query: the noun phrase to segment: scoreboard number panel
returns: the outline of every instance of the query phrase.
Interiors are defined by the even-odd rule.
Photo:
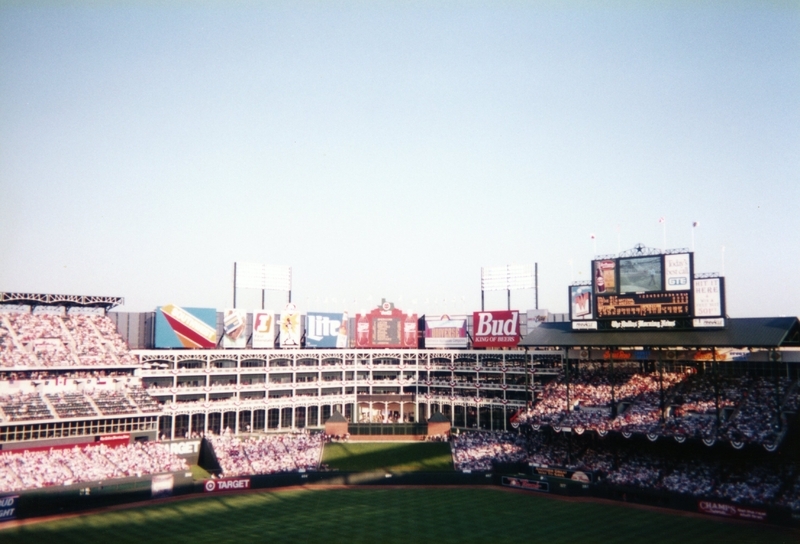
[[[585,305],[592,309],[595,319],[606,320],[638,318],[642,319],[681,318],[693,317],[697,306],[694,291],[697,281],[693,281],[693,252],[681,253],[615,257],[592,260],[591,303]],[[713,295],[704,297],[703,308],[715,307]],[[572,307],[571,320],[587,319]],[[574,307],[577,293],[571,292],[571,302]],[[715,313],[715,309],[708,309],[708,314]],[[713,292],[713,286],[708,289]]]
[[[393,346],[401,343],[402,321],[397,318],[376,318],[373,322],[373,331],[372,344],[376,346]]]

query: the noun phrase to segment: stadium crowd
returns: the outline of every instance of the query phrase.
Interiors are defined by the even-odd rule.
[[[323,443],[323,433],[305,433],[251,436],[245,437],[233,436],[229,430],[220,436],[207,435],[225,477],[231,477],[254,474],[269,474],[283,472],[292,472],[300,470],[316,470],[319,464]]]
[[[691,460],[670,450],[649,443],[624,440],[604,440],[588,435],[580,436],[521,428],[519,433],[471,432],[452,437],[453,459],[458,470],[491,470],[494,463],[523,463],[533,466],[556,467],[593,473],[596,483],[664,491],[751,506],[785,506],[800,514],[800,466],[794,463],[775,459],[766,454],[760,457],[722,456],[711,451],[694,456]]]
[[[115,365],[135,365],[136,361],[110,319],[103,315],[74,315],[38,314],[21,312],[0,314],[0,367],[49,367]]]
[[[93,445],[43,451],[33,451],[0,453],[0,493],[62,485],[70,485],[78,483],[185,470],[189,469],[186,462],[171,453],[167,445],[155,442],[137,442],[130,444],[114,447],[103,445]]]
[[[733,442],[773,445],[779,440],[783,422],[776,418],[777,408],[797,410],[800,388],[787,377],[775,379],[745,375],[735,376],[718,376],[685,372],[657,372],[625,371],[613,373],[588,365],[581,373],[570,377],[568,389],[564,374],[544,385],[534,406],[520,416],[520,421],[537,427],[548,426],[558,429],[565,427],[601,432],[615,431],[668,437],[729,440]]]

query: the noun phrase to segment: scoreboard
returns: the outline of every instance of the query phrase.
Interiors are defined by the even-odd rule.
[[[573,323],[573,329],[592,330],[625,327],[647,327],[653,319],[666,326],[724,326],[724,279],[719,277],[699,279],[694,276],[693,252],[687,251],[661,253],[638,246],[633,250],[618,256],[593,260],[591,264],[592,281],[569,286],[570,318]]]

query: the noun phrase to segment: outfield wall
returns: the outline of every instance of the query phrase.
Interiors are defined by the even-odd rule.
[[[17,496],[14,516],[6,519],[21,519],[77,512],[130,503],[139,503],[170,496],[193,495],[197,498],[210,494],[274,489],[298,486],[499,486],[535,493],[575,497],[598,498],[744,520],[758,521],[781,525],[800,527],[800,521],[789,509],[744,507],[668,492],[602,484],[594,484],[563,478],[526,473],[462,472],[428,472],[388,473],[384,471],[360,473],[330,471],[326,472],[286,473],[193,481],[189,472],[185,472],[57,487],[15,493],[8,496]],[[162,480],[167,476],[173,477],[167,486]]]

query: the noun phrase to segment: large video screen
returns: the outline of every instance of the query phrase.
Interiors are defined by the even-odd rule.
[[[653,256],[623,259],[619,259],[619,272],[620,294],[663,291],[662,282],[662,259],[660,255],[658,256]]]

